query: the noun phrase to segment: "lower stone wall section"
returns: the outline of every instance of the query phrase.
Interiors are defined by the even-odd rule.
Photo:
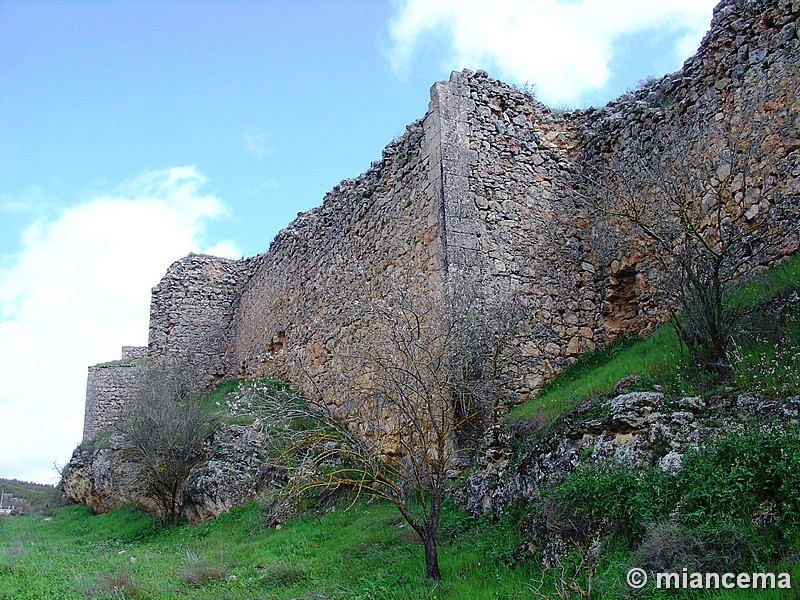
[[[121,361],[96,365],[89,367],[88,373],[84,422],[83,441],[88,441],[96,437],[99,433],[112,431],[124,416],[132,401],[145,373],[145,361],[142,357],[133,359],[125,358]],[[127,352],[128,357],[132,354],[141,356],[141,352]]]

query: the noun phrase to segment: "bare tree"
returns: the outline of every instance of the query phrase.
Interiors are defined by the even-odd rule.
[[[658,267],[658,275],[649,283],[667,303],[671,312],[670,319],[679,337],[700,369],[723,381],[729,376],[728,345],[742,319],[752,307],[745,296],[737,292],[737,287],[756,265],[765,263],[785,233],[768,197],[763,196],[764,178],[754,167],[760,163],[759,150],[738,137],[730,128],[712,127],[702,135],[669,140],[666,135],[634,144],[623,157],[616,155],[585,169],[582,175],[583,198],[601,215],[597,221],[606,225],[602,240],[607,257],[618,256],[621,244],[642,243],[648,259]]]
[[[313,489],[344,489],[381,498],[394,505],[423,542],[427,576],[440,581],[437,546],[440,513],[448,481],[475,447],[474,440],[504,397],[503,363],[509,348],[510,333],[518,321],[518,312],[489,302],[464,286],[449,285],[440,298],[412,292],[414,285],[399,285],[391,296],[352,304],[359,318],[370,323],[370,336],[363,336],[349,359],[352,369],[333,380],[306,384],[315,391],[305,401],[290,408],[282,401],[275,402],[273,414],[280,420],[302,422],[304,427],[294,430],[284,455],[293,457],[287,493],[294,496]]]
[[[120,427],[120,445],[119,454],[126,466],[125,486],[127,494],[147,508],[155,511],[166,527],[182,518],[184,508],[183,493],[191,470],[204,459],[208,451],[208,435],[211,429],[211,418],[198,402],[200,389],[187,370],[174,366],[160,366],[149,368],[129,410],[128,417]]]

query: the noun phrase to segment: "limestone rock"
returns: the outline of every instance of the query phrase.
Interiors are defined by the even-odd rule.
[[[79,447],[73,454],[63,473],[59,487],[67,499],[88,505],[95,513],[104,513],[121,505],[126,501],[121,492],[119,482],[119,464],[114,460],[112,455],[113,451],[109,448],[96,449],[88,447]]]
[[[185,518],[193,522],[216,516],[255,497],[267,486],[274,483],[278,475],[271,470],[266,451],[268,444],[267,435],[259,422],[249,425],[222,425],[214,431],[211,451],[206,459],[191,471],[184,495]],[[152,503],[123,489],[126,466],[111,447],[97,449],[87,445],[77,448],[65,469],[59,487],[68,499],[86,504],[97,513],[104,513],[126,503],[138,503],[151,510],[157,509]]]
[[[683,455],[692,448],[702,447],[720,435],[744,428],[755,419],[771,419],[780,424],[797,423],[800,412],[800,397],[772,398],[748,394],[704,400],[697,397],[680,398],[668,406],[661,392],[633,392],[608,398],[587,400],[549,427],[546,433],[537,433],[524,423],[496,427],[492,434],[492,459],[480,458],[463,487],[455,493],[460,504],[473,513],[492,512],[501,513],[514,498],[532,501],[540,499],[541,490],[560,480],[580,463],[619,463],[633,467],[657,466],[673,474],[679,471]]]

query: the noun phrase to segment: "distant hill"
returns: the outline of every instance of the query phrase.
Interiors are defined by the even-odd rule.
[[[14,514],[45,514],[54,508],[63,504],[60,493],[54,486],[11,479],[0,478],[0,490],[2,494],[2,508],[12,508]]]

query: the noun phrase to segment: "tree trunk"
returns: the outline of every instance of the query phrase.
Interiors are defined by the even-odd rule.
[[[441,576],[438,564],[438,556],[436,540],[436,533],[427,532],[423,539],[427,576],[436,581],[441,581]]]
[[[405,505],[401,503],[396,504],[398,509],[417,534],[423,543],[427,574],[428,576],[436,581],[441,581],[441,576],[438,565],[438,556],[436,539],[438,534],[439,512],[439,504],[436,498],[432,503],[432,512],[428,517],[424,525],[418,522],[407,509]]]

